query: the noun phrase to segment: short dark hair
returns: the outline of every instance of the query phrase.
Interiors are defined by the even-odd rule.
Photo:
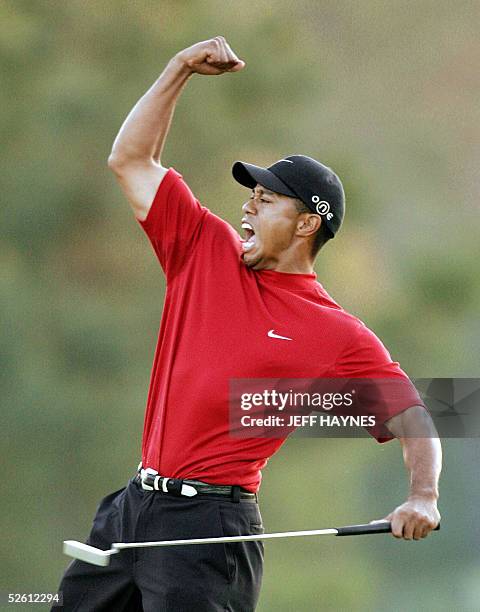
[[[314,241],[313,241],[311,254],[314,259],[320,250],[333,236],[332,232],[328,228],[322,219],[321,225],[314,237]],[[295,204],[298,214],[306,213],[314,214],[302,201],[297,198],[295,200]]]

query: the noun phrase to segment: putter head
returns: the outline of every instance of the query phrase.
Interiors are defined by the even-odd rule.
[[[80,542],[71,540],[63,541],[63,553],[74,558],[99,566],[109,566],[111,555],[119,552],[119,549],[112,549],[105,551]]]

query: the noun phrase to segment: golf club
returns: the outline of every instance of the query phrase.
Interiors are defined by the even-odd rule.
[[[391,523],[387,521],[380,521],[373,523],[317,530],[296,531],[265,534],[187,539],[132,543],[113,543],[111,550],[102,550],[74,540],[68,540],[63,542],[63,553],[72,557],[99,566],[108,566],[112,555],[118,553],[122,550],[132,548],[179,546],[198,544],[233,543],[237,542],[254,541],[282,538],[327,535],[344,536],[387,533],[391,532]],[[434,529],[439,530],[440,524]]]

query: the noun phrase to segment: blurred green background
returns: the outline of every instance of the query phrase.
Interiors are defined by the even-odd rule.
[[[231,179],[230,166],[238,158],[265,165],[294,152],[308,154],[335,168],[345,183],[348,211],[342,232],[321,254],[315,267],[320,281],[336,300],[374,329],[411,377],[479,376],[479,247],[480,83],[479,2],[429,1],[222,1],[6,0],[0,3],[1,230],[1,369],[2,549],[0,590],[55,591],[68,559],[61,554],[61,540],[86,538],[99,499],[127,482],[138,463],[145,401],[163,301],[164,279],[153,252],[107,166],[107,158],[121,122],[176,50],[221,33],[248,65],[243,72],[217,78],[193,77],[179,104],[162,161],[180,171],[202,202],[238,227],[245,191]],[[399,542],[389,537],[284,541],[266,544],[266,570],[259,611],[362,610],[480,610],[478,439],[446,440],[441,493],[442,531],[421,542]],[[292,439],[265,469],[261,500],[267,530],[309,529],[381,518],[402,501],[408,489],[398,442],[381,445],[372,440]]]

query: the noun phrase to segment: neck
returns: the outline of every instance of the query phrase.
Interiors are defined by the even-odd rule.
[[[279,254],[275,267],[271,268],[275,271],[294,274],[310,274],[314,272],[313,267],[313,260],[310,255],[311,251],[311,241],[294,237],[290,246]]]
[[[314,260],[311,256],[311,243],[304,240],[292,240],[291,244],[286,248],[277,254],[262,258],[253,268],[256,270],[268,270],[293,274],[311,274],[315,272],[313,267]]]
[[[291,256],[294,255],[284,251],[280,257],[265,262],[259,267],[253,268],[258,270],[261,269],[293,274],[310,274],[314,272],[313,265],[313,261],[305,257]]]
[[[283,263],[278,263],[275,267],[271,268],[274,271],[286,273],[297,274],[309,274],[313,273],[313,266],[311,262],[306,262],[295,264],[292,262],[287,262]]]

